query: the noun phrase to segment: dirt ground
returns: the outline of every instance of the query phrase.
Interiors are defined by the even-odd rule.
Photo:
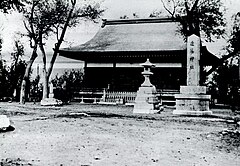
[[[233,127],[233,125],[225,123],[224,119],[209,117],[202,118],[196,117],[181,117],[172,115],[170,109],[165,109],[163,113],[155,115],[136,115],[132,114],[132,107],[122,106],[109,106],[73,104],[61,107],[41,107],[38,105],[29,104],[22,106],[15,103],[0,103],[0,114],[6,114],[12,121],[15,131],[11,132],[0,133],[0,165],[10,166],[15,165],[60,166],[110,166],[114,165],[123,166],[144,166],[142,165],[171,166],[175,165],[182,166],[237,166],[240,162],[239,144],[232,145],[232,144],[223,140],[223,136],[219,134],[223,129]],[[229,111],[216,110],[217,113],[227,112]]]

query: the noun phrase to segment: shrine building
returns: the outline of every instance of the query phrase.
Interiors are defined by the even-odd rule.
[[[144,79],[141,73],[144,69],[139,65],[149,59],[151,63],[155,64],[155,68],[152,69],[153,75],[151,78],[151,83],[156,86],[157,89],[168,89],[179,90],[180,85],[186,85],[187,72],[186,68],[187,60],[187,49],[185,38],[179,33],[180,24],[179,22],[175,22],[167,18],[154,19],[151,18],[147,19],[130,19],[110,20],[104,19],[102,25],[97,33],[90,41],[75,47],[64,48],[59,51],[60,55],[69,58],[84,61],[84,86],[87,88],[107,88],[112,91],[125,91],[136,92]],[[211,66],[219,60],[219,59],[207,50],[206,46],[202,46],[200,62],[201,67],[207,66]]]

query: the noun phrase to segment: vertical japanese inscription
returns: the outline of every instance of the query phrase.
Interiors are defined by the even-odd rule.
[[[199,85],[200,75],[200,68],[199,64],[200,56],[200,38],[198,36],[194,35],[188,37],[187,44],[187,85],[190,86],[197,86]]]

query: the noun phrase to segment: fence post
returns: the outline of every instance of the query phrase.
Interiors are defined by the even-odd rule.
[[[84,102],[83,99],[84,101],[83,95],[80,103],[84,103]]]
[[[106,88],[104,88],[103,91],[103,95],[101,99],[104,103],[106,100]]]

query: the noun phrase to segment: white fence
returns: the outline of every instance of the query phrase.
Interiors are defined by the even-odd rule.
[[[137,95],[137,92],[117,91],[110,91],[103,89],[84,89],[84,90],[77,92],[74,93],[74,99],[83,103],[87,102],[96,103],[100,102],[113,103],[122,104],[129,103],[131,104],[135,102],[135,99]],[[174,95],[180,92],[177,90],[159,90],[156,95],[157,95],[164,105],[175,105],[175,99]]]
[[[118,92],[112,91],[109,91],[105,92],[105,98],[103,98],[103,101],[108,102],[113,102],[121,104],[128,103],[134,103],[137,93],[135,92]]]

